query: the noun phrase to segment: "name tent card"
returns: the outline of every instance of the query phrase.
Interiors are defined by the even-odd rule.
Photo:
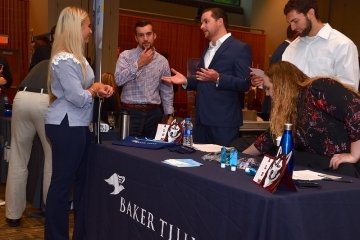
[[[279,185],[283,186],[287,189],[291,191],[297,191],[295,185],[289,172],[288,173],[287,163],[291,157],[292,153],[291,151],[288,155],[280,154],[274,157],[272,156],[265,155],[253,179],[253,181],[266,190],[272,193],[275,192]]]
[[[157,131],[154,140],[158,140],[173,143],[182,143],[183,134],[184,122],[186,121],[178,122],[175,118],[170,125],[166,124],[158,124]]]

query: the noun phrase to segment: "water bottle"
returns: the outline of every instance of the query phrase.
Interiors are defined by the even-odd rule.
[[[285,123],[284,130],[280,143],[281,150],[282,154],[288,155],[293,149],[294,142],[293,144],[292,124],[290,123]],[[288,170],[291,176],[292,176],[294,167],[293,157],[293,153],[288,163]]]
[[[192,147],[193,143],[193,134],[192,129],[193,131],[193,125],[191,121],[191,118],[187,117],[189,118],[185,118],[185,121],[183,135],[183,145],[185,146]]]
[[[231,171],[236,171],[237,167],[238,159],[238,153],[236,149],[234,148],[233,147],[230,151],[230,158],[229,162],[231,169]]]
[[[119,121],[120,119],[119,127],[120,125],[119,133],[121,141],[122,140],[129,136],[130,118],[130,117],[129,113],[125,110],[121,111]]]
[[[227,156],[226,149],[223,145],[221,148],[220,157],[220,162],[221,168],[225,168],[226,166],[226,160]]]

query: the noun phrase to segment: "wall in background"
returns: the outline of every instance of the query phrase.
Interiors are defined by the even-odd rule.
[[[171,3],[163,2],[155,0],[119,0],[119,4],[120,8],[128,9],[132,10],[136,10],[148,13],[155,13],[163,15],[180,17],[181,18],[185,18],[191,20],[196,18],[198,9],[195,7],[182,5]],[[237,14],[229,13],[229,22],[232,24],[242,26],[246,26],[245,20],[245,16]]]
[[[265,54],[266,58],[265,60],[266,64],[264,65],[268,66],[268,62],[269,58],[276,47],[282,42],[283,42],[286,36],[286,32],[287,24],[284,16],[282,12],[284,6],[287,0],[275,0],[277,1],[269,0],[252,0],[253,3],[251,11],[251,26],[256,28],[260,28],[264,29],[267,36]]]
[[[274,50],[286,37],[285,33],[287,25],[283,11],[284,6],[288,0],[241,0],[241,4],[244,11],[244,15],[233,14],[229,14],[229,20],[230,24],[238,25],[258,29],[264,29],[267,36],[266,49],[265,57],[266,56],[265,62],[268,63],[268,58]],[[356,24],[360,22],[360,18],[358,11],[360,8],[360,1],[356,0],[348,0],[344,1],[336,0],[318,0],[320,17],[323,22],[329,22],[332,27],[342,32],[354,41],[354,42],[360,50],[360,32]],[[120,0],[119,4],[120,8],[149,12],[154,12],[160,14],[164,14],[192,19],[196,14],[196,8],[177,4],[165,3],[154,0]]]
[[[280,43],[285,39],[285,30],[287,26],[284,15],[282,14],[282,10],[287,0],[242,0],[241,5],[244,10],[244,15],[229,13],[229,24],[239,26],[249,27],[255,29],[265,30],[266,38],[266,51],[264,55],[269,56],[276,47]],[[170,3],[166,3],[153,0],[139,0],[135,1],[127,0],[121,0],[119,4],[120,8],[129,9],[147,12],[154,12],[160,14],[165,14],[178,17],[192,19],[196,16],[197,8]],[[268,64],[268,57],[264,61],[266,67]]]
[[[330,24],[338,30],[344,33],[351,39],[352,39],[357,46],[360,53],[360,31],[358,26],[360,21],[360,17],[359,13],[360,7],[360,1],[356,0],[348,0],[344,1],[334,0],[329,0],[329,6],[330,10],[328,16]]]
[[[70,6],[77,6],[87,10],[92,17],[92,0],[30,0],[30,29],[32,29],[34,35],[44,34],[49,32],[52,26],[56,24],[59,15],[63,8]],[[104,10],[105,22],[109,24],[104,25],[102,62],[103,66],[102,72],[106,71],[109,72],[113,72],[115,67],[117,43],[118,16],[119,0],[105,0],[105,8]],[[93,61],[94,55],[94,42],[92,41],[87,46],[87,54]]]
[[[287,24],[283,12],[283,8],[288,0],[242,0],[241,3],[244,10],[244,15],[234,14],[229,14],[229,22],[234,25],[238,25],[260,29],[264,29],[267,36],[266,47],[265,62],[268,63],[268,57],[274,50],[285,38],[285,31]],[[360,22],[360,17],[357,10],[360,9],[360,1],[356,0],[348,0],[344,1],[336,0],[318,0],[320,11],[320,17],[324,22],[328,22],[335,28],[342,32],[353,40],[359,49],[360,47],[360,32],[356,24]],[[56,21],[59,8],[68,5],[76,5],[87,4],[92,0],[30,0],[30,28],[34,29],[34,32],[39,33],[47,32]],[[118,2],[118,6],[121,8],[145,12],[153,12],[159,14],[172,16],[190,19],[194,19],[197,15],[197,8],[152,0],[105,0],[108,2]],[[38,22],[38,17],[43,20]],[[44,9],[47,5],[49,10]],[[46,16],[48,16],[48,20],[46,23]],[[39,15],[38,11],[42,12]]]
[[[0,0],[0,34],[8,35],[8,44],[0,44],[0,55],[7,59],[9,63],[10,67],[13,77],[13,82],[11,88],[7,91],[7,95],[8,93],[11,100],[16,92],[16,88],[17,84],[21,81],[26,74],[28,63],[28,30],[27,26],[29,26],[29,2],[21,0]]]
[[[48,5],[48,0],[30,0],[29,9],[29,16],[30,14],[29,23],[29,34],[38,35],[48,33],[52,27],[48,27],[49,23],[48,18],[49,18]]]

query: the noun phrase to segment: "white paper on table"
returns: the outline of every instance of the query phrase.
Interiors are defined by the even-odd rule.
[[[171,125],[165,124],[158,124],[157,129],[157,130],[154,140],[159,140],[164,141],[166,137],[168,130],[170,126]]]
[[[309,170],[298,170],[293,172],[293,177],[291,177],[295,180],[310,180],[308,181],[315,180],[321,180],[325,178],[336,179],[341,179],[342,177],[326,174]]]
[[[220,152],[222,146],[214,144],[193,144],[193,148],[195,148],[197,150],[204,152]]]
[[[170,165],[178,167],[197,167],[203,165],[203,164],[196,161],[192,159],[167,159],[163,161],[163,162]]]

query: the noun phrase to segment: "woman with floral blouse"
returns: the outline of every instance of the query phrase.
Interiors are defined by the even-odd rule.
[[[294,65],[288,62],[282,61],[272,65],[271,66],[263,79],[263,85],[266,90],[266,94],[272,98],[272,107],[270,119],[270,129],[266,132],[260,135],[251,146],[244,150],[243,153],[254,155],[259,155],[268,153],[274,148],[276,141],[276,137],[281,136],[283,132],[285,123],[293,123],[294,147],[300,154],[295,153],[295,162],[301,163],[307,161],[307,165],[323,169],[328,168],[342,174],[359,177],[360,164],[358,163],[360,159],[360,95],[346,87],[336,80],[326,77],[310,78],[301,71]]]

